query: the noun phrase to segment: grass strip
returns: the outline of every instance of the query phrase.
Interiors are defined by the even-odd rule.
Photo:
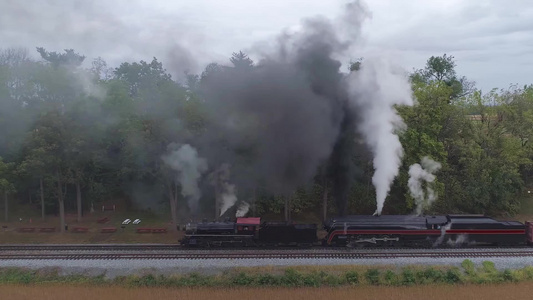
[[[107,278],[104,274],[97,276],[81,275],[60,275],[59,269],[48,269],[34,270],[22,268],[0,268],[0,284],[12,284],[35,285],[53,283],[69,284],[100,285],[131,287],[320,287],[357,286],[409,286],[435,284],[487,284],[513,282],[533,281],[533,267],[529,266],[519,269],[512,269],[498,270],[493,262],[487,261],[478,266],[469,260],[463,260],[461,268],[455,267],[442,268],[410,266],[399,269],[386,269],[368,268],[364,271],[351,270],[338,272],[326,272],[322,270],[303,271],[288,267],[281,272],[267,272],[261,273],[240,271],[236,272],[227,272],[221,275],[204,275],[197,273],[191,273],[184,275],[155,275],[151,274],[120,276],[113,278]]]

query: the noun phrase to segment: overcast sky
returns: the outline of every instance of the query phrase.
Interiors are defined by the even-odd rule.
[[[168,0],[98,0],[94,1],[72,0],[0,0],[0,47],[23,46],[34,52],[35,46],[42,46],[54,52],[71,47],[91,60],[100,55],[112,66],[124,61],[149,60],[154,56],[161,60],[169,70],[189,70],[200,73],[206,63],[213,61],[227,62],[232,52],[243,50],[254,56],[255,51],[272,42],[284,29],[297,30],[302,19],[319,15],[334,19],[347,1],[337,0]],[[376,54],[388,56],[408,70],[422,67],[429,56],[447,53],[456,57],[459,74],[477,82],[477,86],[485,91],[495,87],[506,88],[512,83],[533,84],[533,1],[525,0],[445,0],[369,0],[364,2],[372,16],[362,25],[363,36],[350,56],[354,58]],[[347,63],[351,57],[345,57],[342,62]]]

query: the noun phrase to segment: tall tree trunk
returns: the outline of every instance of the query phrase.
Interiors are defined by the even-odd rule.
[[[256,209],[257,193],[257,189],[255,186],[253,190],[252,208],[252,216],[255,217],[256,215]]]
[[[80,179],[76,180],[76,186],[77,212],[77,222],[81,222],[82,218],[82,204],[81,189],[79,180]]]
[[[323,200],[323,216],[322,220],[325,221],[326,221],[327,217],[328,199],[328,187],[327,182],[324,183]]]
[[[177,197],[178,192],[178,188],[176,183],[174,183],[174,185],[172,182],[168,183],[168,195],[170,203],[171,216],[173,225],[172,229],[173,231],[177,231],[178,230],[177,225],[178,220],[177,215],[177,201],[178,195]]]
[[[291,205],[290,196],[285,196],[285,206],[284,210],[285,220],[287,223],[290,223],[291,219],[290,206]]]
[[[220,181],[217,174],[216,182],[215,187],[215,220],[218,220],[219,216],[220,218],[221,204],[221,192]]]
[[[46,219],[45,218],[45,211],[44,194],[44,188],[43,179],[41,176],[40,181],[40,190],[41,204],[41,208],[42,220]]]
[[[4,200],[5,216],[5,222],[8,222],[8,195],[7,191],[8,190],[4,191]]]
[[[57,192],[59,205],[60,221],[60,232],[63,233],[65,232],[65,216],[64,205],[63,192],[60,173],[58,171],[58,176],[57,181],[58,179],[57,188]]]
[[[32,202],[32,198],[31,191],[28,191],[29,203],[31,206]]]

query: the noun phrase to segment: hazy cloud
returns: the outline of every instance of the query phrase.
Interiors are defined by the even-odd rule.
[[[100,55],[113,66],[121,62],[158,57],[174,74],[188,69],[197,73],[211,60],[226,62],[231,53],[240,50],[257,51],[256,43],[270,40],[284,29],[297,29],[302,18],[317,15],[331,16],[338,15],[341,2],[301,0],[289,1],[275,0],[253,1],[238,0],[222,1],[203,0],[189,1],[153,1],[141,0],[93,1],[67,0],[29,1],[5,0],[0,2],[0,47],[23,46],[33,50],[37,46],[43,46],[53,51],[60,51],[65,48],[73,48],[91,59]],[[373,19],[364,23],[363,40],[367,42],[340,61],[345,61],[377,52],[391,56],[408,69],[421,67],[429,56],[447,53],[456,57],[460,73],[476,81],[481,88],[504,87],[510,83],[531,84],[529,68],[533,60],[533,2],[526,0],[497,0],[475,1],[374,0],[366,2]],[[261,48],[270,46],[262,43]]]

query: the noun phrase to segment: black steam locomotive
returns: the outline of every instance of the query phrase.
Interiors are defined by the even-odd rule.
[[[181,240],[181,244],[188,247],[215,247],[219,246],[250,247],[311,246],[317,245],[341,247],[353,247],[378,246],[391,247],[395,246],[428,247],[488,245],[511,246],[517,246],[533,243],[533,222],[522,223],[515,221],[499,221],[483,215],[455,215],[433,216],[390,215],[374,216],[354,215],[333,218],[326,221],[323,227],[326,232],[326,236],[319,240],[318,235],[318,226],[314,224],[301,224],[270,222],[261,223],[260,218],[239,218],[235,221],[190,223],[186,227],[185,237]]]

